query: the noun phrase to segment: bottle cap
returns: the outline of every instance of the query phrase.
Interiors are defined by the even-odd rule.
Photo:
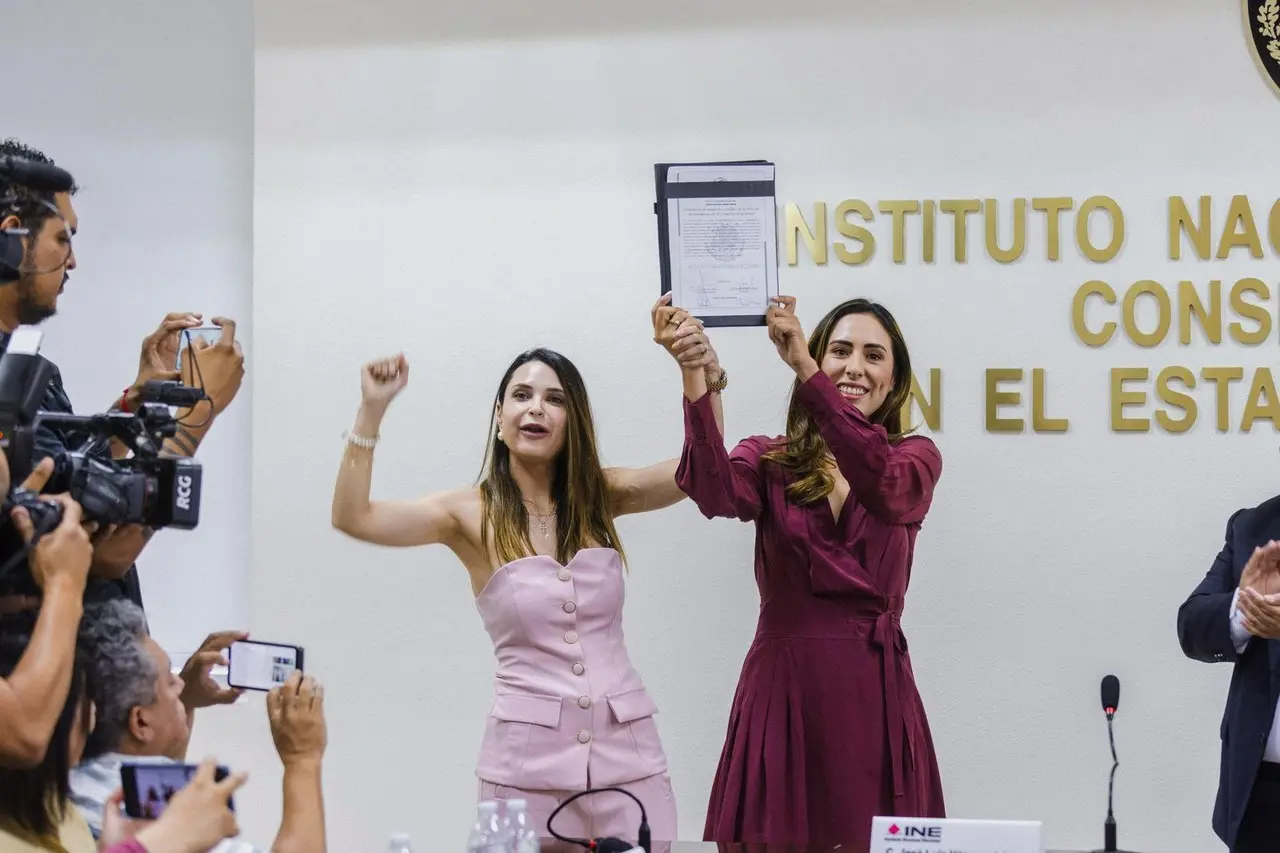
[[[496,813],[499,805],[494,801],[481,801],[478,806],[478,810],[482,813]]]
[[[396,833],[391,836],[391,844],[402,845],[408,845],[411,841],[410,836],[406,833]]]
[[[510,799],[506,801],[506,806],[509,811],[525,811],[527,808],[527,801],[522,798],[517,798],[515,799]]]

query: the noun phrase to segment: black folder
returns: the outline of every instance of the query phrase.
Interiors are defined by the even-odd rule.
[[[671,163],[655,164],[655,198],[654,210],[657,220],[659,257],[662,295],[672,290],[672,272],[670,262],[668,201],[672,198],[761,197],[775,197],[775,181],[736,181],[694,182],[671,185],[667,182],[669,168],[680,166],[775,166],[770,160],[744,160],[738,161]],[[763,316],[746,315],[742,316],[715,316],[701,318],[706,327],[743,326],[762,326],[766,324]]]

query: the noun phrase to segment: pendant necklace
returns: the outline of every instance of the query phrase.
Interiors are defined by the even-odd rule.
[[[557,516],[554,510],[549,514],[544,515],[536,512],[531,509],[530,514],[537,520],[540,531],[544,539],[550,537],[549,522]],[[524,502],[528,505],[533,506],[527,501]]]

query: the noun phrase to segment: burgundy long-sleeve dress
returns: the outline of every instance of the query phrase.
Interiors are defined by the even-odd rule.
[[[751,436],[727,453],[707,395],[685,406],[685,442],[676,481],[706,516],[735,518],[756,523],[755,574],[761,600],[756,635],[744,661],[709,802],[704,840],[721,842],[826,843],[867,844],[873,816],[945,817],[943,793],[932,739],[899,622],[908,585],[915,539],[942,470],[942,458],[931,439],[913,435],[891,445],[883,427],[871,423],[840,394],[832,380],[820,371],[800,386],[797,399],[809,413],[851,489],[837,521],[826,499],[805,507],[788,502],[783,489],[790,480],[779,465],[760,459],[779,439]]]

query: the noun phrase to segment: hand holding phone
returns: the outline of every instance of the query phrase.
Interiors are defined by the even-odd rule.
[[[243,640],[231,644],[228,650],[229,665],[227,682],[230,687],[258,691],[269,691],[284,684],[295,671],[303,671],[304,650],[301,646]]]
[[[196,767],[190,782],[173,796],[164,817],[157,821],[127,817],[118,810],[123,800],[128,808],[125,792],[119,789],[109,799],[104,813],[100,843],[104,848],[134,838],[148,850],[211,850],[222,840],[239,836],[239,828],[233,808],[233,794],[248,779],[245,773],[227,775],[224,768],[217,768],[214,760],[208,759]]]
[[[176,763],[126,762],[121,767],[121,776],[126,816],[135,819],[156,820],[162,816],[175,796],[193,780],[201,769],[202,765]],[[231,774],[227,767],[218,766],[210,770],[210,782],[221,782]],[[227,807],[234,811],[234,804],[229,798]]]
[[[193,341],[198,339],[210,345],[220,337],[222,330],[216,326],[202,326],[194,328],[186,329],[181,332],[175,368],[181,372],[184,353],[191,345]]]
[[[327,727],[324,710],[324,687],[314,678],[295,671],[285,684],[270,692],[266,702],[273,741],[282,762],[286,767],[309,763],[318,767],[327,746]]]

